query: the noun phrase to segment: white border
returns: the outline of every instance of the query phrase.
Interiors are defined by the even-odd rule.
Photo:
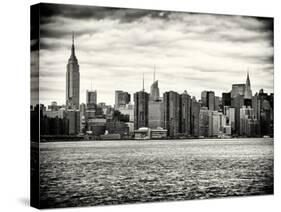
[[[29,82],[30,78],[29,71],[30,58],[29,53],[29,6],[39,1],[1,1],[1,18],[0,49],[1,55],[0,66],[1,80],[0,85],[1,97],[0,109],[1,128],[0,162],[1,164],[0,211],[31,211],[35,209],[29,207],[29,112]],[[165,0],[82,0],[47,1],[49,2],[60,3],[67,3],[91,5],[136,8],[197,12],[261,16],[267,16],[275,18],[275,102],[275,196],[265,196],[203,200],[155,203],[114,206],[78,208],[63,209],[63,211],[78,211],[76,210],[88,211],[92,210],[99,211],[120,211],[124,212],[139,211],[153,211],[157,210],[166,211],[236,211],[276,211],[278,207],[278,199],[280,199],[280,183],[281,179],[280,162],[280,146],[279,142],[280,134],[280,108],[280,99],[279,95],[280,87],[280,42],[281,38],[280,31],[280,19],[281,17],[279,1],[267,0],[231,0],[227,1],[223,0],[189,0],[183,1]]]

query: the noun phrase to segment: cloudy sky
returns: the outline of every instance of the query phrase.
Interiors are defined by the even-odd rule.
[[[46,5],[41,7],[40,44],[40,101],[46,105],[55,100],[60,104],[65,104],[65,85],[66,65],[70,54],[72,30],[75,34],[75,48],[80,67],[80,102],[85,102],[86,90],[92,88],[98,92],[98,102],[105,102],[109,104],[114,104],[114,91],[118,89],[133,93],[142,89],[142,76],[144,72],[145,88],[148,92],[153,79],[154,64],[156,68],[156,77],[159,81],[160,94],[171,89],[180,93],[186,90],[191,95],[198,99],[202,90],[212,90],[220,97],[222,92],[227,92],[231,90],[231,85],[235,83],[245,83],[248,68],[249,70],[253,93],[262,88],[267,92],[273,92],[273,20],[269,18],[262,18],[174,12],[93,7],[61,5]],[[36,46],[36,41],[32,39],[31,44]],[[33,51],[34,56],[37,51]]]

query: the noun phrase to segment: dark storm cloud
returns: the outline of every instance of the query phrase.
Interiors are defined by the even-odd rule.
[[[78,5],[70,5],[56,4],[58,5],[50,4],[42,4],[41,9],[42,23],[50,22],[52,17],[57,16],[75,19],[94,19],[98,20],[105,19],[117,19],[121,22],[131,22],[147,16],[153,18],[161,18],[161,19],[169,17],[170,12],[166,11],[149,10],[135,9],[118,8],[110,7],[84,6]]]

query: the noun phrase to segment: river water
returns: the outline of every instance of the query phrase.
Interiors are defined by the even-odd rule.
[[[266,139],[255,138],[251,139],[231,139],[175,140],[147,141],[96,141],[74,142],[57,142],[40,144],[40,189],[41,207],[45,208],[119,204],[124,203],[179,200],[200,199],[219,197],[255,195],[273,194],[273,139]]]

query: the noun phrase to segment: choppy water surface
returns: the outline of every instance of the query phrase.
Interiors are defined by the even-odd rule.
[[[200,199],[215,197],[268,194],[273,194],[273,139],[243,139],[215,140],[180,140],[158,141],[107,141],[73,142],[43,143],[40,147],[40,183],[41,203],[42,207],[56,207],[116,204],[124,203],[175,200]]]

